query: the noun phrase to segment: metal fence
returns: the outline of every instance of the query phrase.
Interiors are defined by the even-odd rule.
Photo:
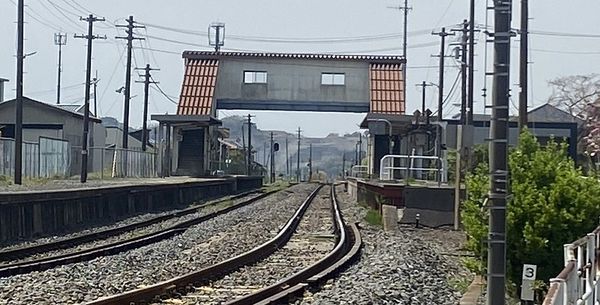
[[[71,146],[68,141],[44,137],[40,137],[38,143],[28,142],[23,142],[22,163],[22,176],[30,178],[66,178],[79,175],[81,171],[81,147]],[[157,176],[157,157],[155,152],[144,152],[140,150],[115,148],[91,147],[88,152],[88,173],[94,178],[104,179],[114,177],[131,177],[144,178]],[[14,139],[0,138],[0,151],[1,155],[0,166],[0,176],[14,177],[14,161],[15,143]]]
[[[598,249],[600,245],[600,226],[592,232],[582,238],[570,244],[564,245],[564,261],[565,267],[557,277],[550,280],[550,287],[543,303],[545,305],[593,305],[600,304],[600,286],[598,270]]]
[[[92,178],[103,179],[119,177],[121,178],[128,177],[142,178],[157,177],[158,162],[156,153],[152,152],[145,152],[140,150],[132,149],[93,147],[88,148],[88,175]],[[72,147],[71,152],[73,157],[73,161],[71,169],[71,175],[78,175],[81,171],[81,147]]]
[[[35,178],[42,177],[51,177],[59,175],[65,175],[65,171],[69,166],[70,159],[68,155],[56,156],[61,152],[68,151],[68,142],[60,140],[40,137],[40,142],[36,143],[23,141],[22,160],[22,175],[25,177]],[[0,138],[0,152],[2,152],[2,158],[0,166],[0,175],[7,176],[14,176],[14,172],[15,162],[14,158],[15,150],[15,140],[7,138]]]
[[[385,155],[380,162],[380,180],[387,181],[397,179],[413,179],[418,180],[441,181],[441,174],[443,170],[443,164],[441,158],[434,156],[406,155]]]

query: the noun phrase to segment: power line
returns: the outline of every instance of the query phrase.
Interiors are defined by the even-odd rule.
[[[34,11],[28,5],[28,11],[25,11],[25,14],[34,20],[40,23],[41,24],[53,29],[56,31],[62,31],[64,30],[60,26],[55,24],[42,17]],[[17,3],[12,0],[8,0],[14,5],[17,6]],[[34,12],[37,16],[37,17],[33,15]]]
[[[280,43],[333,43],[356,42],[364,41],[367,42],[375,40],[402,38],[404,34],[400,33],[388,33],[386,34],[356,36],[334,37],[325,37],[321,38],[303,37],[292,38],[286,37],[272,37],[262,36],[240,35],[228,35],[228,39],[246,41]],[[208,35],[208,33],[204,31],[197,31],[166,26],[159,25],[150,23],[142,22],[145,26],[183,34],[202,36]],[[409,31],[407,36],[412,36],[429,34],[430,30],[425,30]]]
[[[59,10],[55,7],[55,10],[59,12],[62,16],[62,17],[57,15],[54,11],[44,4],[44,1],[37,1],[43,8],[58,20],[64,20],[68,21],[68,26],[75,30],[76,31],[80,31],[84,29],[80,24],[73,21],[71,17],[66,16],[63,12]],[[50,1],[49,3],[53,5]]]
[[[163,96],[165,96],[168,100],[177,105],[179,103],[173,99],[167,94],[163,91],[161,87],[156,83],[155,82],[155,86]],[[150,78],[153,82],[155,81],[151,75]]]

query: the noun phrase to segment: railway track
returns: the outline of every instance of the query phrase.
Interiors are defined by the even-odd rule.
[[[250,204],[277,192],[278,191],[269,191],[233,204],[233,200],[238,200],[257,192],[247,192],[224,199],[210,202],[202,205],[196,206],[125,226],[96,232],[58,241],[0,252],[0,261],[8,262],[0,265],[0,277],[6,277],[36,271],[40,271],[66,264],[90,260],[102,256],[110,255],[140,247],[166,239],[183,232],[188,228],[223,214]],[[85,248],[86,244],[105,240],[107,242]],[[143,228],[150,228],[150,232],[135,234],[135,231]],[[215,209],[199,216],[193,215],[207,209]],[[121,239],[117,238],[124,234],[131,234],[125,238]],[[78,247],[82,248],[73,251],[63,250]],[[154,225],[156,230],[151,229]]]
[[[254,249],[206,268],[163,282],[109,297],[99,299],[88,304],[92,305],[113,304],[146,304],[151,303],[174,304],[268,304],[280,302],[301,292],[309,286],[318,284],[336,272],[358,254],[361,244],[360,235],[355,225],[349,226],[345,225],[335,195],[334,187],[326,187],[330,191],[318,197],[324,186],[319,186],[307,198],[275,237]],[[258,283],[255,279],[270,278],[267,282]],[[277,270],[277,275],[273,275],[273,270]]]

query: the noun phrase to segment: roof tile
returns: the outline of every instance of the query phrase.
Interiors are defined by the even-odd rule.
[[[182,85],[181,93],[177,113],[180,115],[211,115],[213,108],[214,95],[219,61],[215,59],[187,59],[184,78]]]
[[[374,63],[370,65],[371,92],[371,112],[374,113],[397,114],[404,114],[405,110],[405,98],[403,90],[403,85],[402,64],[386,64]]]

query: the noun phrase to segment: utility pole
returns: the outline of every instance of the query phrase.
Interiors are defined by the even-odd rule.
[[[297,159],[296,178],[296,182],[300,182],[300,151],[301,135],[301,131],[300,127],[298,127],[297,132]]]
[[[391,7],[387,7],[390,8],[396,9],[404,11],[403,12],[403,52],[402,54],[406,62],[407,56],[407,42],[408,16],[408,12],[413,9],[412,8],[408,6],[408,0],[404,0],[404,4],[403,6]],[[402,72],[403,74],[403,94],[406,95],[406,67],[404,67]]]
[[[422,107],[421,112],[423,116],[425,116],[426,110],[426,87],[433,86],[433,84],[429,84],[425,81],[424,80],[421,84],[417,84],[417,86],[422,87]]]
[[[491,141],[489,145],[490,159],[489,167],[490,177],[489,212],[488,259],[487,284],[487,305],[505,305],[506,269],[506,203],[509,192],[507,160],[508,156],[508,129],[510,85],[510,48],[511,36],[512,0],[494,1],[494,31],[492,35],[494,42],[494,58],[492,116],[490,130]]]
[[[528,115],[527,111],[528,103],[528,25],[529,21],[528,4],[528,0],[521,0],[521,19],[520,42],[520,81],[519,104],[519,130],[521,130],[527,126],[528,120]]]
[[[94,87],[94,97],[93,95],[94,103],[94,116],[98,117],[97,100],[97,85],[99,81],[98,76],[98,72],[96,69],[96,73],[95,76],[92,80],[92,83]]]
[[[460,29],[452,29],[453,32],[461,32],[460,52],[461,52],[460,58],[461,72],[461,100],[460,117],[460,121],[461,125],[465,125],[467,121],[467,82],[467,51],[468,37],[467,37],[469,30],[468,28],[469,24],[467,20],[463,20],[463,27]]]
[[[439,91],[438,96],[438,124],[436,130],[436,156],[441,157],[442,155],[441,148],[442,150],[442,132],[443,112],[444,90],[444,76],[445,54],[445,38],[448,36],[452,36],[455,34],[446,32],[446,28],[442,28],[440,33],[433,33],[433,35],[438,35],[441,39],[441,44],[439,56],[439,78],[438,87]],[[441,170],[441,165],[438,161],[438,170]],[[439,181],[441,181],[441,172],[440,174]]]
[[[57,88],[57,105],[61,104],[60,103],[61,80],[62,66],[62,46],[67,44],[67,34],[65,33],[60,33],[60,32],[54,34],[54,42],[58,47],[58,67]]]
[[[312,178],[312,167],[313,169],[312,162],[312,143],[310,143],[309,148],[309,175],[307,180],[310,182]]]
[[[275,160],[275,150],[274,145],[273,132],[271,132],[270,135],[271,144],[270,149],[271,155],[270,159],[271,175],[271,183],[274,183],[276,180]]]
[[[359,133],[358,150],[358,164],[356,165],[362,165],[362,135],[363,134]]]
[[[151,76],[150,72],[154,70],[154,71],[158,71],[160,69],[152,69],[150,65],[151,64],[147,64],[145,68],[136,68],[136,70],[144,70],[145,72],[144,77],[144,81],[136,81],[136,83],[144,83],[144,101],[143,114],[142,137],[142,151],[146,152],[148,139],[147,126],[148,109],[149,87],[150,84],[157,84],[158,82],[151,81]]]
[[[250,114],[247,115],[248,135],[248,142],[247,161],[247,176],[251,176],[252,160],[252,154],[251,135],[252,124],[251,120],[253,116]]]
[[[130,108],[131,88],[131,69],[132,51],[133,47],[132,44],[133,40],[144,40],[144,38],[136,37],[133,36],[134,34],[133,30],[136,28],[144,28],[144,26],[136,26],[133,16],[129,16],[127,20],[128,25],[116,25],[116,27],[126,28],[126,33],[129,34],[125,37],[116,36],[115,39],[123,39],[127,40],[127,53],[126,76],[124,104],[123,128],[122,149],[128,149],[129,123],[129,112]],[[125,163],[127,162],[125,159]]]
[[[439,84],[438,105],[438,121],[441,123],[443,119],[443,112],[444,90],[444,76],[445,54],[445,40],[446,36],[452,36],[455,34],[446,32],[446,28],[442,28],[441,32],[431,34],[435,35],[440,36],[441,40],[440,54],[438,55],[440,59],[439,62],[439,81],[438,86]]]
[[[289,180],[290,174],[290,167],[289,158],[288,147],[288,143],[287,132],[286,135],[285,143],[286,157],[286,176]]]
[[[474,59],[475,51],[475,0],[470,0],[470,9],[469,32],[469,41],[468,80],[468,96],[467,125],[473,125],[474,103],[474,77],[475,57]]]
[[[84,115],[83,129],[82,146],[82,156],[81,169],[80,182],[84,184],[87,180],[88,152],[89,115],[89,105],[91,81],[92,50],[92,44],[94,39],[106,39],[106,35],[101,37],[93,34],[93,26],[94,22],[105,21],[105,18],[98,18],[91,14],[86,18],[80,17],[80,20],[88,22],[88,35],[74,35],[74,38],[82,38],[87,39],[87,55],[86,78],[85,92]]]
[[[15,168],[14,183],[18,185],[22,184],[22,131],[23,109],[23,71],[24,49],[24,0],[18,0],[17,11],[18,18],[17,33],[17,65],[16,69],[17,73],[16,78],[16,101],[15,106],[16,110],[15,127],[15,155],[14,157],[15,161],[14,170]]]
[[[345,167],[346,160],[346,156],[345,152],[343,152],[342,161],[342,179],[345,179],[346,177],[345,171],[346,165]]]

